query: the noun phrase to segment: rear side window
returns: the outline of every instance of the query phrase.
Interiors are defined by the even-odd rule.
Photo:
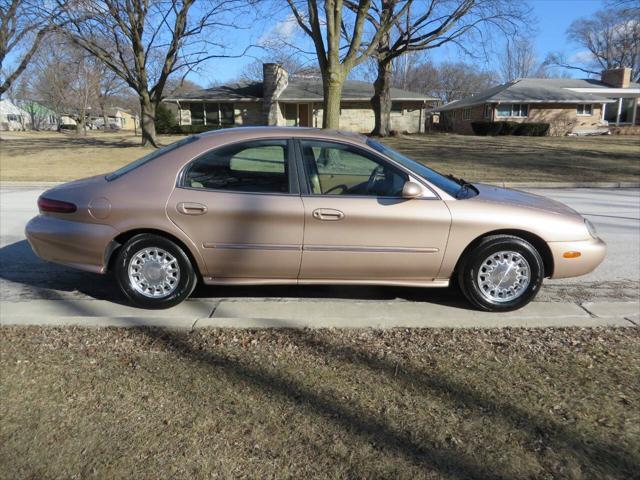
[[[112,181],[133,170],[151,161],[184,145],[197,140],[199,137],[195,135],[178,141],[159,149],[155,150],[125,166],[105,176],[107,181]]]
[[[290,192],[288,168],[288,144],[286,140],[261,140],[232,145],[212,150],[200,156],[187,167],[182,180],[182,186],[190,188],[260,193],[274,193],[281,194]]]

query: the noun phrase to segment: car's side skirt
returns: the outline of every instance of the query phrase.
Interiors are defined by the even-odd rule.
[[[449,286],[449,279],[435,279],[419,281],[411,280],[378,280],[356,279],[288,279],[276,278],[272,279],[266,278],[221,278],[203,277],[203,283],[207,285],[307,285],[370,285],[389,286],[412,287],[430,287],[445,288]]]

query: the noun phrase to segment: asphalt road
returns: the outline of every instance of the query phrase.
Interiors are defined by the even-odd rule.
[[[187,318],[257,318],[257,312],[272,308],[269,318],[281,318],[284,323],[305,318],[330,318],[339,325],[342,317],[351,326],[399,326],[420,325],[419,319],[425,317],[438,318],[438,326],[446,326],[446,318],[473,326],[475,315],[453,290],[374,287],[341,287],[319,286],[281,287],[277,286],[247,287],[203,287],[194,292],[193,299],[173,314]],[[541,318],[542,324],[555,324],[550,320],[561,311],[560,303],[570,308],[561,315],[587,318],[605,316],[610,312],[616,317],[635,317],[640,293],[640,189],[546,189],[533,192],[559,200],[573,207],[592,221],[608,245],[608,254],[604,263],[592,274],[574,279],[548,280],[534,304],[526,312],[509,318]],[[34,255],[24,238],[23,230],[27,220],[37,213],[36,200],[43,188],[0,187],[0,297],[2,310],[16,315],[26,312],[31,319],[61,314],[59,306],[63,303],[69,307],[64,314],[70,317],[133,317],[138,311],[127,307],[110,277],[81,272],[42,261]],[[407,318],[406,322],[385,322],[386,317],[374,314],[390,306],[388,317]],[[370,322],[359,320],[364,305],[369,305],[364,316],[371,318]],[[496,326],[501,326],[501,320],[487,315],[483,321],[494,318]],[[4,321],[9,313],[1,313]],[[155,317],[173,315],[169,312]]]

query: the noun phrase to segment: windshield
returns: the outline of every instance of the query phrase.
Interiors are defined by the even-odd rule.
[[[200,138],[196,135],[193,135],[170,144],[162,148],[155,150],[144,156],[105,176],[107,181],[112,181],[133,170],[159,157],[184,145],[192,142]]]
[[[407,168],[455,198],[458,198],[460,193],[464,188],[460,183],[431,169],[420,163],[405,156],[389,147],[369,138],[366,143],[371,147]]]

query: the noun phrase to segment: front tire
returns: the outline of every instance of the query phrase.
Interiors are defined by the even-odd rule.
[[[160,309],[169,308],[180,303],[190,295],[196,286],[197,278],[190,260],[184,250],[167,238],[153,234],[140,234],[133,237],[122,246],[118,252],[115,265],[115,274],[119,287],[127,298],[136,306],[149,309]]]
[[[544,264],[539,252],[528,242],[521,238],[507,235],[497,235],[484,238],[471,252],[466,255],[458,269],[458,279],[462,292],[472,305],[481,310],[498,312],[511,311],[521,308],[534,299],[541,287],[544,276]]]

